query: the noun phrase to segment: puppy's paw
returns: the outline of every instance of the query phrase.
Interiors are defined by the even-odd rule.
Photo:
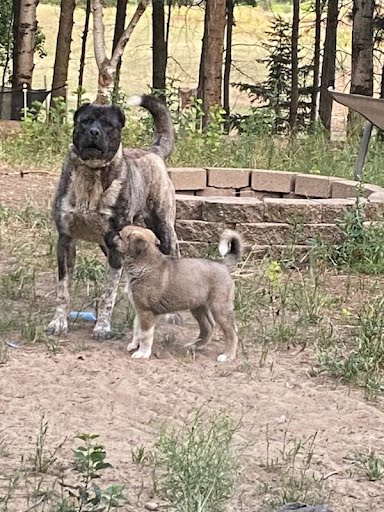
[[[110,325],[97,325],[97,323],[93,331],[92,337],[97,341],[104,341],[109,339],[112,337],[112,333]]]
[[[234,360],[234,357],[231,356],[227,354],[223,353],[218,356],[217,361],[221,363],[225,362],[229,362]]]
[[[59,317],[55,317],[49,324],[45,332],[49,335],[54,335],[56,336],[61,335],[65,335],[65,337],[68,333],[68,323],[66,318],[61,316]]]
[[[138,349],[139,345],[139,343],[133,340],[127,345],[127,351],[134,351],[134,350]]]
[[[175,325],[183,325],[183,320],[180,314],[179,313],[175,313],[173,314],[167,314],[166,317],[167,323]]]
[[[131,357],[134,359],[149,359],[151,354],[151,352],[149,351],[143,351],[139,350],[135,352],[134,352]]]

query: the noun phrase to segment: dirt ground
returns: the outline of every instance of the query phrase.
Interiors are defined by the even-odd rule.
[[[224,410],[241,423],[236,439],[236,445],[242,447],[241,469],[236,492],[228,510],[250,512],[264,510],[263,484],[279,485],[278,475],[271,475],[265,469],[268,443],[271,456],[279,456],[286,431],[288,438],[306,439],[317,432],[314,450],[313,467],[317,479],[324,479],[325,495],[329,496],[335,512],[378,512],[384,509],[384,481],[369,482],[357,472],[351,461],[355,452],[364,451],[372,447],[380,454],[384,454],[384,411],[382,402],[366,403],[361,390],[352,390],[324,376],[314,376],[311,350],[269,351],[264,365],[260,367],[261,349],[257,339],[247,341],[253,347],[246,356],[240,351],[239,360],[230,364],[218,364],[215,359],[220,350],[220,343],[216,342],[194,358],[183,349],[183,344],[196,336],[198,330],[188,318],[182,327],[163,324],[158,327],[156,356],[149,361],[131,360],[125,349],[126,340],[97,343],[91,339],[90,324],[73,328],[68,338],[58,343],[59,350],[55,353],[42,346],[21,343],[18,348],[9,348],[7,363],[0,366],[0,438],[6,438],[9,449],[1,464],[7,467],[17,467],[21,456],[32,452],[42,412],[49,423],[48,441],[51,447],[80,432],[98,433],[106,447],[109,460],[115,466],[110,475],[112,481],[126,482],[135,510],[143,510],[144,503],[149,499],[151,488],[149,471],[133,463],[131,449],[143,445],[151,449],[163,421],[170,425],[182,425],[188,414],[202,406],[211,410]],[[27,199],[44,205],[53,191],[55,178],[45,174],[30,174],[21,179],[18,171],[0,167],[0,203],[13,207],[20,206]]]

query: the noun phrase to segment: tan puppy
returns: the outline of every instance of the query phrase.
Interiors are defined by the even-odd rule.
[[[235,360],[238,341],[233,308],[234,286],[229,269],[240,257],[242,244],[240,237],[235,231],[225,230],[221,237],[219,247],[220,255],[225,256],[224,261],[216,261],[194,258],[185,258],[179,259],[163,255],[159,248],[159,241],[152,231],[138,226],[126,226],[114,238],[115,247],[122,257],[124,269],[127,275],[126,295],[137,314],[135,319],[133,338],[126,348],[130,351],[137,350],[132,354],[132,358],[149,358],[152,351],[155,321],[157,316],[183,310],[190,310],[200,326],[199,338],[193,345],[197,348],[207,343],[211,337],[216,320],[223,332],[225,339],[225,351],[218,358],[219,362]]]

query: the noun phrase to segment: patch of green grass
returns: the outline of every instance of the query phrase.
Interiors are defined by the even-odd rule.
[[[366,398],[373,398],[379,393],[384,392],[384,299],[381,295],[362,306],[356,318],[356,333],[349,333],[348,337],[336,339],[332,336],[318,345],[317,350],[317,357],[321,368],[345,382],[364,387]]]
[[[358,202],[355,207],[350,210],[339,220],[338,224],[340,231],[340,242],[331,244],[320,240],[314,241],[314,250],[317,255],[331,263],[334,267],[360,273],[369,274],[384,274],[384,227],[379,223],[367,224],[365,221],[364,205]]]
[[[290,419],[283,434],[282,446],[277,455],[270,454],[270,433],[268,427],[266,432],[267,451],[266,460],[263,466],[268,474],[273,474],[273,486],[265,481],[263,487],[268,496],[266,500],[270,506],[277,507],[288,503],[299,502],[315,505],[324,498],[325,491],[323,482],[316,472],[316,464],[314,460],[315,448],[317,433],[311,435],[304,439],[289,436],[288,430],[292,419]]]
[[[164,430],[159,437],[157,444],[157,460],[159,475],[159,491],[169,503],[170,509],[179,512],[220,512],[224,510],[229,498],[233,495],[237,466],[235,456],[233,452],[233,437],[237,428],[229,416],[223,413],[206,418],[200,411],[188,420],[181,430]]]
[[[99,481],[112,466],[107,462],[105,447],[100,443],[97,435],[89,434],[81,434],[76,436],[77,446],[72,452],[72,463],[68,466],[68,455],[64,450],[66,439],[53,449],[49,447],[47,436],[48,428],[48,422],[43,415],[41,419],[33,457],[21,456],[20,468],[10,470],[6,465],[0,464],[0,478],[2,483],[0,499],[0,509],[5,512],[9,510],[36,510],[40,512],[47,510],[58,512],[77,512],[81,511],[98,512],[110,512],[117,509],[122,509],[127,502],[125,486],[119,483],[114,483],[105,488]],[[0,439],[0,459],[8,456],[7,444],[3,444]]]
[[[376,454],[374,450],[370,450],[364,453],[360,452],[355,453],[353,460],[354,464],[358,467],[359,471],[370,481],[376,481],[380,480],[384,478],[384,458]]]

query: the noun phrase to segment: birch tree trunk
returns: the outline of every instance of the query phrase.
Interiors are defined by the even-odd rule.
[[[99,70],[98,83],[98,91],[95,103],[104,104],[109,103],[113,91],[113,87],[118,63],[131,36],[133,31],[149,3],[149,0],[140,0],[133,16],[127,27],[124,31],[110,59],[106,54],[105,39],[103,17],[103,8],[101,0],[93,0],[93,7],[94,47],[96,62]]]
[[[36,9],[39,0],[20,0],[15,11],[16,15],[14,20],[19,22],[15,25],[16,35],[16,53],[14,61],[16,65],[13,71],[13,83],[15,88],[20,88],[24,83],[31,89],[34,64],[35,39],[37,26]]]

